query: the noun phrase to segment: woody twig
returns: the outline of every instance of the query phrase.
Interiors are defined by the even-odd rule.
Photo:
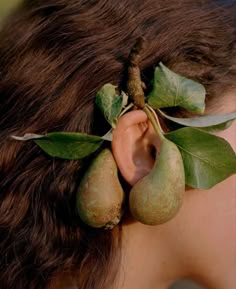
[[[142,53],[145,47],[145,40],[143,37],[139,37],[137,41],[133,47],[129,56],[128,77],[127,87],[128,93],[130,97],[133,101],[135,106],[137,109],[141,109],[144,107],[145,103],[145,97],[143,89],[145,85],[144,84],[141,79],[141,77],[139,65]]]

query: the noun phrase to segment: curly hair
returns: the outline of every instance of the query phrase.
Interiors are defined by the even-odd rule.
[[[143,79],[148,82],[157,63],[161,61],[175,71],[202,83],[207,88],[207,98],[209,105],[212,98],[220,97],[222,92],[235,87],[236,63],[236,32],[235,3],[230,7],[216,6],[213,1],[155,0],[90,0],[25,0],[21,6],[9,17],[0,33],[0,289],[33,289],[64,288],[62,280],[65,276],[80,289],[92,289],[111,288],[119,269],[122,224],[112,231],[90,228],[82,224],[77,215],[75,205],[75,196],[81,179],[91,158],[75,161],[67,161],[49,157],[31,142],[20,143],[10,139],[9,135],[22,135],[27,132],[42,133],[53,131],[76,131],[100,135],[106,131],[107,126],[94,106],[95,94],[103,84],[110,82],[123,86],[126,78],[125,68],[127,57],[138,36],[146,36],[148,43],[141,66]]]

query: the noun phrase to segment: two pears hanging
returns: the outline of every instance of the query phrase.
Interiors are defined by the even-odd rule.
[[[134,218],[142,223],[149,225],[156,225],[164,223],[173,218],[177,213],[182,204],[185,188],[185,175],[183,162],[181,154],[176,145],[157,132],[157,137],[159,136],[160,140],[155,159],[154,165],[150,173],[139,180],[132,188],[129,195],[129,204],[130,210]],[[104,149],[93,161],[81,182],[77,196],[77,207],[79,215],[83,222],[92,227],[99,228],[101,227],[112,228],[119,223],[122,213],[122,206],[124,199],[124,192],[119,181],[117,166],[110,149]]]

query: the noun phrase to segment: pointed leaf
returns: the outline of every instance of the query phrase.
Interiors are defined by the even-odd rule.
[[[51,156],[60,158],[65,159],[81,159],[96,151],[100,147],[103,142],[102,137],[85,134],[80,133],[54,132],[55,133],[50,133],[46,135],[40,139],[34,140],[39,147]]]
[[[113,134],[111,133],[113,133],[113,129],[110,129],[106,134],[102,136],[102,139],[108,141],[110,141],[111,142],[113,138]]]
[[[160,110],[158,110],[161,115],[171,121],[184,126],[203,128],[204,128],[208,131],[212,131],[223,130],[227,128],[232,122],[232,121],[236,119],[236,112],[227,114],[219,115],[210,115],[198,117],[190,118],[180,118],[172,117],[166,114]]]
[[[186,78],[175,73],[169,69],[160,62],[159,67],[156,67],[154,77],[154,81],[152,90],[148,96],[148,103],[151,107],[155,109],[159,108],[180,106],[187,110],[197,113],[202,114],[205,109],[205,96],[206,92],[204,86],[192,80]]]
[[[190,128],[186,127],[167,134],[165,136],[177,145],[181,152],[183,159],[185,170],[186,184],[195,188],[208,189],[227,178],[236,172],[236,157],[235,153],[228,142],[221,138],[195,128]]]
[[[117,119],[121,111],[123,106],[125,103],[126,99],[124,99],[124,95],[122,94],[117,93],[117,87],[111,84],[105,84],[98,92],[96,96],[96,103],[100,109],[106,119],[111,125],[111,126],[115,128]]]

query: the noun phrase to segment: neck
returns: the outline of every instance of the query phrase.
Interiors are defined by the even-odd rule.
[[[166,240],[165,226],[160,225],[159,227],[147,226],[137,222],[133,223],[126,224],[123,226],[122,247],[122,260],[121,269],[118,280],[119,280],[119,285],[114,288],[131,289],[141,289],[145,288],[150,289],[166,289],[175,281],[180,278],[185,278],[185,272],[180,269],[179,263],[176,254]]]

